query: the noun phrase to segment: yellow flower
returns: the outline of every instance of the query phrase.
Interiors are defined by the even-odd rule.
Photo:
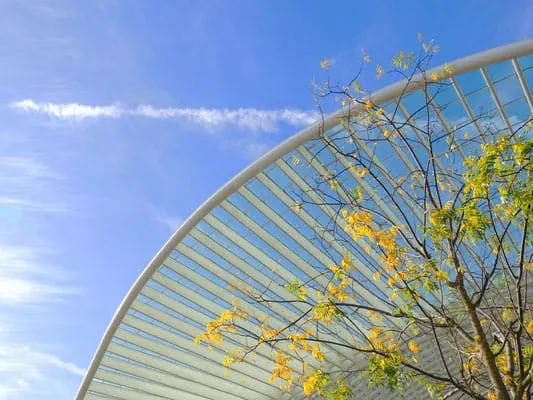
[[[320,350],[320,346],[318,342],[315,342],[314,346],[313,344],[312,354],[313,358],[320,361],[325,360],[325,356],[324,355]]]
[[[410,351],[414,353],[418,353],[420,350],[419,346],[413,341],[412,340],[408,342],[408,347]]]
[[[530,320],[526,327],[526,331],[529,333],[533,333],[533,320]]]
[[[345,291],[338,287],[330,283],[327,287],[327,289],[330,295],[337,298],[340,302],[344,302],[347,297],[347,293]]]
[[[328,69],[332,64],[331,60],[325,59],[320,61],[320,67],[323,69]]]
[[[300,159],[295,155],[293,155],[292,158],[293,165],[297,166],[298,164],[299,166],[300,160]]]
[[[383,331],[383,329],[378,327],[373,327],[369,330],[368,339],[371,340],[371,341],[377,338]]]
[[[435,280],[439,281],[440,282],[446,282],[447,278],[447,273],[443,271],[439,270],[435,272],[434,276]]]
[[[381,278],[381,271],[376,271],[373,275],[373,279],[377,281],[378,280]]]
[[[315,370],[310,374],[306,378],[303,385],[304,393],[307,397],[311,396],[314,390],[318,389],[323,386],[326,381],[324,378],[324,373],[320,370]]]
[[[234,359],[232,355],[227,355],[223,360],[223,365],[227,367],[231,366],[235,360]]]
[[[297,213],[299,213],[301,211],[302,205],[299,203],[295,203],[292,208],[293,208],[293,210]]]
[[[351,269],[352,263],[352,262],[348,254],[345,254],[341,262],[341,268],[342,266],[343,270],[348,271]]]
[[[361,178],[362,178],[368,173],[368,169],[366,168],[358,168],[356,171],[356,175]]]

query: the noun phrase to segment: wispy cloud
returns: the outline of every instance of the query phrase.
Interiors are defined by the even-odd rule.
[[[18,170],[17,176],[18,175],[28,176],[36,178],[59,178],[60,176],[54,173],[47,167],[36,160],[32,158],[17,156],[19,157],[12,157],[0,156],[0,165],[5,168],[9,168],[14,170]]]
[[[67,398],[72,395],[72,386],[84,372],[82,368],[57,356],[45,343],[39,343],[39,337],[35,335],[35,330],[43,320],[53,319],[53,311],[49,303],[67,300],[79,290],[66,283],[67,276],[64,271],[50,264],[48,260],[53,251],[37,245],[11,245],[2,238],[0,245],[0,399],[40,398],[43,393],[53,393],[59,398]]]
[[[78,292],[76,288],[67,286],[62,283],[65,277],[61,270],[52,266],[47,266],[43,260],[48,258],[47,251],[37,246],[17,246],[2,241],[2,247],[0,251],[0,305],[16,306],[40,304],[62,300],[69,296]]]
[[[66,197],[62,190],[62,185],[58,185],[64,180],[62,176],[52,171],[33,156],[18,156],[10,157],[2,156],[0,159],[0,184],[3,190],[0,196],[0,218],[18,215],[24,211],[49,212],[65,212],[69,209],[65,203]]]
[[[37,233],[42,226],[36,216],[69,210],[64,201],[64,177],[55,172],[37,158],[37,154],[29,153],[0,158],[0,184],[2,191],[0,198],[0,223],[3,228],[0,234],[0,400],[6,399],[50,398],[71,398],[73,389],[84,370],[54,354],[57,347],[40,340],[40,328],[54,323],[59,304],[64,305],[80,291],[69,279],[70,274],[53,261],[58,250]]]
[[[268,140],[264,137],[250,136],[246,138],[241,140],[232,140],[226,141],[225,145],[230,148],[235,148],[249,160],[255,160],[257,159],[266,153],[275,145],[275,142]]]
[[[24,347],[22,350],[27,354],[31,356],[36,360],[41,363],[49,365],[78,376],[84,376],[85,372],[86,372],[84,368],[81,368],[74,364],[74,363],[63,360],[55,355],[51,354],[33,351],[28,347]]]
[[[53,354],[36,351],[27,346],[20,346],[14,347],[0,346],[0,372],[6,373],[7,372],[16,373],[23,377],[29,373],[34,376],[40,375],[34,371],[28,371],[28,365],[30,365],[30,370],[34,369],[40,365],[52,366],[69,373],[80,376],[85,375],[85,370],[68,361],[65,361]]]
[[[33,234],[35,226],[23,213],[19,220],[0,221],[4,229],[0,233],[0,400],[12,400],[42,398],[66,399],[71,398],[83,369],[59,356],[63,345],[45,338],[50,329],[64,329],[68,321],[60,322],[59,314],[80,291],[70,278],[71,273],[54,262],[58,251],[53,245],[46,244],[44,239]]]
[[[181,226],[184,221],[183,217],[177,216],[173,216],[166,214],[160,214],[155,216],[155,220],[166,227],[172,232],[174,232],[177,228]]]
[[[212,131],[216,131],[231,127],[236,127],[253,131],[275,132],[281,123],[296,127],[301,127],[311,124],[320,118],[320,114],[316,111],[309,111],[294,109],[284,109],[266,110],[254,108],[224,109],[192,108],[156,108],[150,105],[142,105],[132,108],[124,107],[118,103],[104,106],[78,104],[80,103],[48,103],[36,102],[30,98],[24,100],[11,102],[9,107],[25,112],[31,112],[43,114],[53,118],[68,120],[77,120],[101,118],[109,118],[116,119],[129,116],[140,117],[161,120],[175,120],[202,127]]]
[[[68,392],[62,393],[66,390],[60,386],[62,384],[57,380],[64,376],[74,376],[78,377],[84,375],[85,370],[70,362],[66,361],[55,355],[45,352],[36,351],[29,346],[12,343],[8,345],[1,345],[0,348],[0,382],[0,399],[26,398],[45,394],[43,390],[50,390],[55,386],[54,393],[68,395]]]
[[[52,285],[44,284],[32,280],[17,278],[10,278],[5,276],[1,278],[0,285],[0,304],[5,303],[31,303],[37,301],[42,304],[45,301],[51,301],[59,299],[65,295],[66,289],[62,287],[57,287]]]

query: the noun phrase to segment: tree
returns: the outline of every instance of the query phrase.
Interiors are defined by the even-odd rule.
[[[426,388],[431,398],[469,397],[477,399],[521,400],[533,398],[533,308],[531,302],[533,170],[533,141],[528,133],[532,118],[509,129],[483,109],[474,119],[456,121],[451,127],[442,116],[443,106],[434,103],[442,92],[451,89],[453,68],[447,65],[433,71],[428,68],[439,48],[431,42],[424,43],[420,34],[421,50],[417,53],[398,52],[389,67],[376,65],[376,77],[404,77],[406,90],[391,104],[382,105],[373,101],[373,94],[363,88],[361,75],[372,61],[364,52],[361,70],[348,85],[332,85],[330,80],[315,86],[317,97],[323,102],[333,99],[346,109],[340,120],[343,129],[323,132],[313,145],[312,159],[321,160],[328,154],[334,160],[308,190],[298,193],[299,200],[294,206],[294,212],[316,217],[316,208],[329,217],[320,238],[325,249],[342,249],[343,256],[333,265],[324,265],[315,276],[291,282],[273,281],[272,285],[283,285],[290,294],[290,299],[280,299],[251,288],[245,289],[246,301],[240,300],[210,323],[196,341],[224,348],[227,338],[238,337],[246,344],[228,353],[224,363],[228,367],[265,350],[272,361],[272,379],[288,390],[301,385],[305,395],[333,399],[351,398],[353,381],[364,378],[370,385],[401,392],[416,385]],[[298,316],[281,323],[266,312],[261,316],[250,312],[248,304],[260,304],[268,309],[282,305],[296,310]],[[413,86],[419,87],[418,96],[423,96],[422,105],[409,113],[404,105]],[[370,301],[359,294],[362,289],[371,290],[380,288],[388,297]],[[306,163],[294,156],[295,168],[306,168]],[[324,59],[320,67],[329,69],[332,63]],[[346,369],[342,361],[358,359]]]

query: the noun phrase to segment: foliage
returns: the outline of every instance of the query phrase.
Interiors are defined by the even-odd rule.
[[[448,126],[439,115],[442,111],[433,103],[441,91],[450,89],[453,65],[430,71],[429,64],[439,49],[433,42],[424,43],[420,34],[421,49],[418,53],[401,51],[396,54],[389,69],[381,64],[375,66],[376,78],[400,76],[406,79],[406,87],[419,89],[425,100],[424,106],[409,113],[401,103],[409,90],[405,90],[396,103],[386,107],[372,102],[373,94],[365,90],[359,75],[348,84],[333,86],[329,80],[315,87],[318,98],[338,101],[344,108],[341,132],[324,131],[315,144],[313,157],[317,160],[325,150],[336,159],[335,168],[325,171],[310,190],[325,201],[313,202],[309,193],[303,192],[291,211],[311,215],[317,208],[327,213],[333,223],[322,236],[329,246],[343,250],[337,262],[325,266],[306,281],[294,280],[283,284],[288,293],[286,299],[271,298],[266,291],[246,290],[246,301],[238,302],[207,325],[205,333],[194,340],[224,348],[228,338],[242,344],[227,353],[224,363],[227,367],[255,355],[272,361],[272,380],[286,390],[303,390],[305,395],[338,400],[350,398],[355,380],[364,379],[371,385],[401,392],[420,384],[432,398],[446,398],[456,393],[479,399],[530,399],[533,388],[533,312],[530,298],[532,261],[533,143],[530,133],[531,119],[510,130],[499,127],[494,115],[481,112],[474,121],[458,121],[458,126]],[[291,312],[281,317],[273,311],[260,315],[250,311],[253,304],[271,307],[282,304],[293,307]],[[387,299],[359,294],[373,291],[387,292]],[[297,157],[293,155],[293,168],[309,168]],[[383,165],[383,155],[394,155],[388,166]],[[320,66],[328,71],[333,63],[324,59]],[[362,64],[371,64],[370,56],[364,52]],[[346,369],[344,359],[359,360]]]

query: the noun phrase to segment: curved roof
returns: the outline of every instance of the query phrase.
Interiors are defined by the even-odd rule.
[[[331,211],[327,204],[295,212],[293,208],[298,199],[295,193],[305,192],[319,204],[321,193],[309,191],[310,181],[324,174],[333,165],[345,166],[346,160],[327,152],[315,157],[312,149],[320,142],[319,132],[334,133],[340,131],[339,118],[349,114],[345,107],[296,134],[253,163],[227,183],[195,211],[171,237],[151,261],[128,292],[109,325],[77,393],[77,399],[173,399],[188,400],[209,399],[218,400],[299,398],[301,393],[288,394],[281,391],[275,383],[268,383],[272,365],[265,354],[259,354],[254,362],[234,364],[229,375],[221,364],[225,353],[194,344],[192,338],[201,333],[206,323],[228,307],[233,295],[228,287],[245,283],[259,289],[269,288],[273,296],[288,296],[282,285],[268,285],[273,280],[281,283],[315,274],[316,265],[329,265],[343,251],[334,242],[327,252],[321,245],[317,234],[324,231],[321,225]],[[450,88],[432,100],[435,112],[444,129],[451,129],[457,120],[468,121],[479,129],[474,110],[481,108],[494,114],[505,130],[529,118],[533,111],[533,39],[468,56],[452,63],[453,76],[449,78]],[[406,113],[416,105],[415,97],[404,103],[404,93],[420,91],[423,81],[414,79],[407,86],[405,81],[396,83],[372,94],[373,104],[385,105],[402,97],[399,109]],[[373,267],[359,262],[360,294],[370,304],[381,305],[388,289],[383,283],[372,281]],[[384,212],[393,216],[392,210],[375,196],[376,189],[358,182]],[[334,364],[347,367],[358,361],[339,352],[331,359]],[[271,310],[275,318],[289,317],[299,310],[287,307]],[[359,180],[353,173],[341,185]],[[294,160],[302,161],[306,168],[296,168]],[[342,337],[347,334],[340,328],[334,334]]]

